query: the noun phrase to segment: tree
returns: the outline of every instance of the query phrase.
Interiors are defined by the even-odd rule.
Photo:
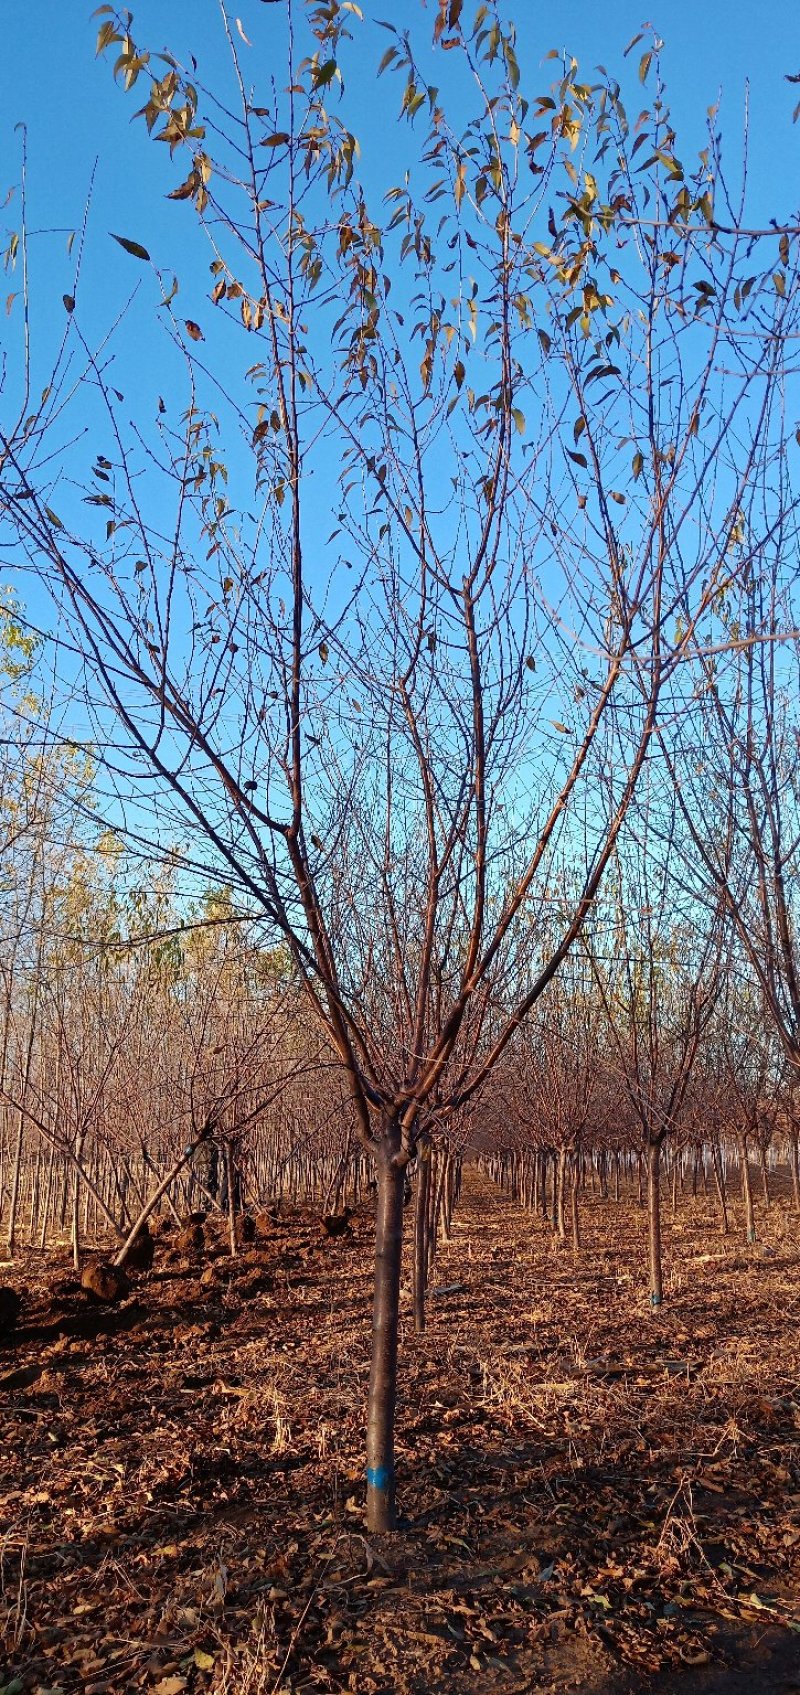
[[[800,838],[800,725],[797,709],[800,651],[796,597],[797,543],[794,502],[787,497],[788,467],[770,464],[764,467],[763,483],[748,489],[749,503],[740,507],[728,549],[738,555],[737,579],[727,586],[698,642],[695,689],[699,702],[690,721],[678,714],[662,742],[697,864],[704,874],[708,902],[724,900],[741,951],[793,1073],[800,1071],[800,969],[797,896]],[[753,507],[766,508],[766,518],[757,523]],[[758,1021],[751,1005],[746,1023],[752,1029]]]
[[[681,902],[671,866],[682,859],[682,844],[676,833],[676,809],[673,803],[668,855],[660,865],[648,832],[653,804],[660,821],[670,816],[669,800],[659,806],[648,793],[642,834],[622,861],[619,856],[606,922],[596,921],[597,933],[585,939],[606,1018],[611,1045],[647,1161],[650,1303],[657,1310],[663,1302],[661,1203],[662,1151],[668,1136],[676,1130],[685,1106],[696,1061],[720,993],[725,963],[725,931],[719,911],[704,911],[702,903]]]
[[[359,1134],[374,1156],[378,1180],[373,1343],[367,1443],[368,1525],[383,1530],[395,1523],[394,1422],[404,1172],[428,1126],[464,1109],[558,970],[590,912],[654,736],[658,704],[733,565],[718,549],[732,497],[717,469],[725,454],[737,488],[776,447],[779,413],[752,397],[779,394],[798,292],[773,283],[774,255],[754,274],[750,238],[727,200],[716,131],[694,173],[681,164],[654,46],[639,67],[656,87],[633,133],[615,80],[589,86],[569,57],[544,95],[522,93],[514,29],[501,8],[481,6],[470,26],[458,0],[439,4],[432,50],[391,26],[380,70],[399,78],[402,148],[415,165],[373,187],[381,158],[360,162],[345,79],[361,12],[348,0],[289,0],[262,13],[255,49],[283,70],[259,92],[249,90],[248,44],[221,6],[224,59],[204,85],[192,65],[137,44],[131,16],[103,6],[97,42],[127,90],[150,84],[140,117],[183,168],[170,196],[197,215],[211,261],[206,300],[197,267],[170,283],[132,235],[114,237],[155,282],[161,341],[136,317],[137,393],[150,380],[154,399],[132,422],[77,281],[65,293],[67,348],[45,382],[20,358],[21,406],[9,392],[0,443],[3,549],[26,554],[69,628],[121,800],[140,837],[182,831],[179,864],[226,881],[283,941],[342,1069]],[[575,897],[553,930],[549,889],[568,863]],[[92,431],[93,459],[67,426],[74,408]],[[437,60],[449,84],[447,104],[433,82]],[[146,783],[158,810],[131,801]],[[519,934],[532,942],[520,969]]]

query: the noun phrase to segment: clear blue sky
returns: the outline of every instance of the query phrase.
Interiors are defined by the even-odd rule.
[[[679,131],[700,147],[705,109],[721,92],[729,159],[739,156],[745,82],[751,83],[752,216],[795,205],[800,199],[800,125],[792,130],[791,113],[800,90],[786,83],[786,74],[800,71],[800,7],[780,0],[670,0],[670,4],[644,0],[510,0],[505,9],[518,23],[523,84],[539,92],[552,78],[552,66],[540,63],[550,47],[566,48],[576,55],[586,75],[600,61],[612,72],[624,73],[623,49],[647,16],[666,41],[665,67]],[[29,125],[32,221],[70,226],[79,218],[93,161],[100,158],[94,221],[97,230],[120,229],[159,249],[166,265],[174,258],[173,243],[187,232],[187,221],[164,203],[167,172],[162,150],[146,147],[143,126],[129,123],[137,102],[113,87],[109,63],[93,56],[97,24],[83,0],[45,0],[34,10],[17,3],[3,7],[4,52],[0,59],[0,200],[17,174],[14,125],[22,119]],[[376,24],[380,17],[429,37],[436,12],[435,0],[361,0],[365,23],[357,29],[359,132],[365,148],[386,132],[386,116],[400,92],[385,79],[378,83],[370,73],[389,38]],[[225,62],[216,0],[134,0],[134,36],[154,47],[170,44],[179,55],[194,50],[206,79],[214,82],[214,66]],[[246,68],[261,78],[269,52],[262,49],[281,9],[256,0],[231,0],[230,8],[255,46],[241,49]],[[105,243],[102,285],[131,282],[130,265]],[[451,59],[440,53],[436,73],[444,91]],[[626,69],[634,91],[636,54],[631,56]],[[13,227],[10,208],[2,216]]]
[[[80,223],[95,160],[97,167],[85,266],[80,281],[79,317],[95,344],[117,318],[131,290],[140,290],[140,304],[129,318],[115,377],[133,415],[141,405],[151,417],[156,395],[169,384],[162,342],[151,332],[158,291],[150,270],[129,257],[108,236],[113,230],[144,244],[165,275],[180,277],[179,316],[200,321],[210,331],[208,252],[192,208],[166,199],[189,165],[184,154],[171,165],[166,148],[149,144],[145,127],[132,116],[148,97],[148,75],[127,96],[112,80],[112,56],[95,57],[98,20],[84,0],[46,0],[33,12],[19,4],[4,7],[4,53],[0,58],[0,203],[19,175],[19,122],[28,126],[30,219],[31,251],[35,381],[48,382],[48,353],[57,346],[65,325],[62,295],[72,293],[74,259],[67,255],[66,232]],[[726,158],[734,180],[741,157],[745,87],[750,83],[750,221],[790,220],[800,204],[800,127],[790,120],[800,89],[785,78],[800,71],[800,8],[783,0],[655,0],[650,20],[666,42],[663,65],[682,158],[689,168],[704,142],[707,107],[721,97]],[[599,63],[621,78],[631,120],[653,94],[638,85],[637,67],[643,43],[624,60],[624,49],[644,23],[646,0],[505,0],[504,15],[516,17],[523,90],[531,96],[546,91],[558,70],[545,56],[553,48],[574,53],[587,82]],[[378,80],[374,70],[390,38],[378,23],[384,17],[423,44],[430,43],[438,0],[361,0],[363,15],[346,61],[348,121],[361,139],[365,182],[396,180],[409,152],[408,130],[394,122],[403,83],[390,75]],[[185,62],[194,52],[203,82],[224,93],[231,70],[216,0],[134,0],[133,38],[154,50],[168,46]],[[268,101],[271,76],[282,89],[286,75],[273,43],[282,35],[284,5],[255,0],[230,0],[229,15],[253,45],[238,39],[244,72]],[[1,301],[21,284],[18,271],[0,279],[0,342],[19,349],[19,299],[8,318]],[[439,51],[430,58],[430,78],[439,84],[445,106],[459,56]],[[18,194],[0,215],[0,240],[19,225]],[[87,413],[87,457],[105,437],[93,439]],[[477,0],[465,0],[465,18],[472,13]],[[377,194],[370,210],[381,216]]]
[[[85,263],[79,289],[79,316],[94,342],[111,327],[132,289],[140,289],[140,306],[128,320],[116,379],[133,414],[140,402],[150,415],[161,386],[168,383],[163,347],[151,331],[158,292],[151,272],[114,245],[110,230],[143,243],[168,279],[173,272],[180,278],[179,316],[200,321],[210,331],[208,252],[192,208],[166,199],[189,165],[184,153],[171,165],[166,147],[149,144],[144,124],[132,116],[147,98],[149,79],[145,73],[131,95],[113,84],[111,55],[94,56],[98,22],[85,0],[46,0],[33,12],[19,4],[4,7],[4,53],[0,58],[0,203],[19,175],[19,122],[28,126],[30,211],[31,253],[35,380],[48,381],[48,353],[65,329],[62,295],[72,291],[74,258],[68,258],[66,237],[45,234],[54,228],[65,231],[79,225],[94,164],[98,160]],[[735,180],[741,155],[745,87],[750,83],[750,220],[791,219],[800,203],[800,127],[790,121],[800,90],[785,78],[800,71],[800,8],[780,0],[655,0],[650,20],[666,41],[663,66],[678,134],[678,152],[689,168],[704,142],[707,107],[721,96],[726,159]],[[548,90],[558,68],[544,57],[553,48],[573,52],[588,82],[599,62],[621,79],[631,120],[653,94],[638,85],[637,67],[643,44],[624,60],[624,49],[643,24],[647,0],[504,0],[503,15],[516,17],[522,88],[531,96]],[[361,140],[366,184],[396,180],[411,151],[407,128],[391,121],[399,108],[402,81],[389,75],[377,80],[375,66],[391,37],[378,25],[381,17],[412,31],[416,42],[429,44],[439,0],[361,0],[363,16],[345,62],[349,122]],[[203,82],[225,93],[231,68],[216,0],[133,0],[133,38],[154,50],[168,46],[185,62],[194,52]],[[255,0],[229,0],[229,16],[253,44],[238,39],[243,69],[267,102],[272,76],[281,89],[286,77],[274,43],[282,36],[284,5]],[[428,62],[445,104],[460,56],[439,51]],[[19,299],[8,319],[0,302],[0,341],[19,346]],[[0,215],[0,237],[19,226],[18,194]],[[20,288],[19,269],[0,281],[0,297]],[[472,13],[477,0],[465,0],[465,18]],[[382,215],[376,194],[371,214]]]
[[[82,318],[91,305],[95,330],[110,324],[132,287],[153,290],[152,279],[108,238],[115,230],[144,244],[163,271],[181,276],[181,315],[199,318],[207,308],[208,260],[191,209],[167,203],[184,155],[171,170],[166,148],[149,145],[143,123],[131,119],[148,94],[146,74],[129,96],[113,84],[110,56],[94,57],[98,21],[84,0],[45,0],[34,12],[19,4],[4,7],[4,52],[0,59],[0,202],[19,175],[19,122],[27,124],[29,141],[29,220],[33,230],[69,229],[79,224],[95,160],[98,164],[81,296]],[[733,172],[741,155],[745,85],[750,82],[750,220],[788,219],[800,204],[800,126],[790,120],[800,89],[785,78],[800,71],[800,8],[783,0],[669,0],[655,0],[650,20],[666,41],[664,67],[683,160],[688,163],[703,145],[706,109],[721,94],[727,160]],[[544,57],[553,47],[573,52],[587,81],[598,62],[621,77],[632,118],[646,97],[635,75],[641,46],[625,62],[623,50],[643,24],[647,0],[505,0],[504,13],[517,19],[523,90],[545,92],[556,70]],[[382,168],[391,149],[402,163],[405,131],[386,122],[398,109],[402,83],[389,77],[377,80],[374,69],[390,38],[379,26],[379,18],[413,30],[415,40],[430,41],[438,0],[362,0],[364,23],[354,26],[347,93],[358,97],[347,118],[362,142],[364,179],[371,181],[370,156]],[[169,45],[183,61],[194,51],[203,81],[217,88],[230,71],[216,0],[134,0],[134,38],[153,49]],[[47,319],[53,337],[63,328],[61,295],[72,290],[72,264],[63,241],[41,235],[31,242],[32,279],[40,357]],[[279,87],[285,82],[272,45],[282,25],[283,6],[256,0],[230,0],[229,12],[254,45],[240,44],[243,69],[267,95],[273,70]],[[430,66],[445,99],[456,56],[439,52]],[[17,196],[0,215],[2,246],[20,221]],[[0,277],[3,297],[19,285],[18,276]],[[0,346],[10,332],[0,309]],[[137,373],[125,378],[132,399]],[[471,13],[477,0],[466,0],[465,15]]]
[[[189,162],[170,163],[166,149],[148,143],[144,125],[131,119],[148,94],[146,76],[132,96],[113,85],[110,57],[95,59],[96,20],[82,0],[44,0],[35,12],[18,4],[4,7],[4,53],[0,61],[0,200],[19,174],[19,140],[14,125],[24,121],[29,135],[29,215],[32,231],[69,230],[79,224],[94,163],[99,160],[85,269],[80,284],[80,316],[95,328],[112,324],[133,287],[153,306],[156,293],[152,274],[109,240],[114,230],[145,245],[165,274],[181,278],[180,317],[210,322],[208,254],[191,207],[171,205],[165,197]],[[704,144],[706,109],[721,96],[726,155],[735,179],[741,153],[745,85],[750,81],[750,215],[753,222],[792,217],[800,201],[800,125],[792,127],[791,113],[800,92],[785,76],[800,72],[800,7],[773,0],[754,6],[744,0],[657,0],[649,18],[665,39],[664,67],[681,156],[687,164]],[[556,73],[544,56],[553,48],[574,53],[588,82],[598,62],[623,80],[630,117],[647,101],[635,75],[641,46],[625,61],[622,53],[647,16],[644,0],[505,0],[504,14],[517,17],[522,87],[531,95],[545,91]],[[367,176],[403,153],[407,132],[392,123],[402,91],[396,79],[375,77],[375,66],[390,38],[377,25],[381,17],[429,42],[437,8],[435,0],[362,0],[363,14],[348,66],[349,121],[361,139]],[[183,61],[194,51],[203,81],[216,88],[230,70],[216,0],[143,0],[134,6],[134,38],[153,49],[169,45]],[[65,237],[40,234],[30,242],[36,343],[58,340],[65,323],[61,294],[71,291],[73,261],[67,258]],[[231,0],[230,14],[254,45],[240,44],[244,70],[268,96],[270,76],[283,87],[283,64],[271,58],[270,42],[280,27],[283,7],[258,0]],[[136,315],[129,321],[119,382],[132,413],[140,396],[152,411],[155,393],[169,383],[158,342],[136,338]],[[439,52],[430,69],[445,102],[457,55]],[[0,301],[0,344],[18,329],[19,301],[8,321]],[[18,227],[18,199],[1,214],[0,230]],[[87,429],[86,468],[106,438]],[[2,294],[19,287],[18,276],[9,276]]]

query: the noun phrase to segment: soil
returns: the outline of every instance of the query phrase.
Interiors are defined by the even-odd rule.
[[[371,1220],[355,1212],[348,1233],[331,1239],[309,1208],[261,1218],[254,1242],[231,1260],[221,1230],[183,1251],[172,1233],[157,1238],[154,1263],[118,1307],[90,1303],[62,1254],[24,1254],[0,1273],[24,1298],[17,1331],[0,1346],[0,1689],[99,1695],[128,1691],[394,1695],[581,1690],[590,1695],[747,1695],[800,1689],[800,1223],[781,1194],[760,1220],[761,1240],[752,1250],[719,1233],[711,1197],[681,1197],[676,1217],[665,1207],[666,1306],[656,1315],[646,1307],[645,1216],[629,1195],[622,1206],[585,1196],[582,1252],[554,1243],[546,1223],[517,1208],[477,1169],[467,1168],[451,1244],[440,1244],[426,1336],[413,1335],[409,1290],[404,1291],[397,1462],[403,1527],[388,1537],[363,1532],[363,1416],[369,1358]]]

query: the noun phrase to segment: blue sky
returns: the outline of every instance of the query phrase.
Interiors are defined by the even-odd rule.
[[[19,141],[14,124],[25,122],[29,139],[29,215],[32,232],[31,251],[35,368],[47,371],[47,343],[56,343],[65,324],[61,296],[72,288],[73,259],[67,256],[66,232],[79,224],[94,166],[98,162],[79,308],[92,336],[115,320],[132,288],[141,292],[126,329],[117,379],[132,413],[140,399],[151,419],[160,385],[170,399],[163,344],[150,333],[157,294],[152,275],[111,241],[111,230],[144,244],[167,277],[180,276],[180,316],[210,324],[208,254],[191,207],[170,204],[165,196],[185,172],[187,160],[170,165],[167,149],[149,144],[144,125],[131,120],[148,95],[146,76],[130,96],[114,85],[110,57],[94,57],[98,20],[76,0],[48,0],[34,15],[17,5],[4,20],[6,52],[0,64],[0,199],[19,174]],[[800,201],[800,125],[792,127],[791,112],[800,92],[785,77],[800,71],[800,11],[781,0],[766,0],[758,9],[737,0],[673,0],[650,15],[666,42],[664,69],[684,163],[704,145],[706,110],[721,95],[727,159],[734,175],[741,155],[745,85],[750,81],[750,220],[791,217]],[[611,0],[603,7],[580,0],[508,0],[503,12],[517,18],[522,87],[531,95],[547,90],[556,70],[544,57],[552,48],[572,52],[589,82],[598,62],[622,78],[631,119],[647,99],[635,72],[644,43],[623,59],[624,48],[643,25],[644,0]],[[408,132],[394,122],[402,85],[389,75],[378,82],[374,69],[390,38],[377,22],[383,17],[429,43],[436,10],[435,0],[363,0],[364,22],[354,25],[355,38],[346,67],[349,121],[361,140],[367,181],[392,179],[409,146]],[[144,0],[134,6],[133,35],[142,46],[170,46],[184,61],[194,51],[203,81],[216,88],[230,73],[217,0]],[[231,0],[230,15],[253,45],[239,44],[244,71],[268,92],[270,76],[283,85],[283,67],[270,45],[281,26],[283,7],[256,0]],[[429,62],[446,104],[457,55],[438,52]],[[0,344],[19,327],[19,301],[8,320],[0,302]],[[18,199],[13,199],[0,220],[9,231],[18,225]],[[99,433],[87,447],[85,471],[106,442]],[[18,273],[3,284],[3,295],[19,287]]]
[[[66,232],[80,223],[93,170],[97,164],[80,301],[82,319],[94,337],[110,326],[132,289],[140,288],[142,309],[157,298],[153,279],[108,238],[112,230],[143,243],[164,273],[180,276],[180,316],[208,320],[208,258],[191,208],[168,203],[167,196],[187,161],[180,156],[171,167],[166,148],[149,145],[143,123],[131,120],[148,93],[147,75],[128,96],[113,81],[111,56],[95,57],[98,20],[84,0],[46,0],[34,13],[20,5],[6,7],[0,74],[0,204],[19,176],[19,122],[27,125],[29,154],[29,221],[32,234],[31,265],[35,328],[34,366],[47,381],[47,340],[55,343],[63,328],[61,296],[72,291],[73,261],[67,255]],[[800,7],[773,0],[754,6],[745,0],[658,0],[650,19],[665,41],[664,70],[684,164],[704,145],[707,107],[721,95],[726,159],[735,179],[741,156],[745,87],[750,82],[750,221],[791,220],[800,202],[800,128],[790,118],[800,90],[785,78],[800,71]],[[548,90],[557,69],[544,57],[553,47],[573,52],[587,81],[598,62],[622,79],[631,119],[646,100],[635,73],[642,46],[624,60],[624,49],[643,24],[646,0],[609,0],[603,7],[586,0],[507,0],[504,13],[516,18],[523,89],[532,95]],[[364,0],[347,63],[348,120],[362,143],[362,174],[368,185],[399,176],[409,149],[408,131],[391,121],[400,106],[401,79],[375,77],[375,67],[390,38],[380,24],[383,17],[429,44],[438,0]],[[205,83],[225,89],[231,71],[216,0],[133,0],[134,38],[154,50],[169,45],[184,62],[193,51]],[[274,72],[279,88],[286,80],[273,43],[282,31],[283,5],[256,0],[230,0],[229,15],[235,33],[237,20],[252,46],[236,37],[245,74],[252,77],[263,99]],[[430,56],[430,73],[446,101],[459,56],[440,52]],[[0,251],[20,222],[18,192],[0,215]],[[145,374],[136,360],[121,385],[132,400]],[[15,335],[18,301],[9,320],[0,306],[0,346]],[[2,299],[19,287],[19,271],[0,281]],[[466,0],[465,18],[477,1]]]
[[[645,0],[608,0],[602,7],[587,0],[517,0],[505,9],[517,20],[523,83],[539,92],[552,78],[552,66],[541,62],[549,48],[568,48],[588,75],[599,61],[611,72],[624,72],[623,50],[648,15],[666,43],[665,65],[672,105],[681,133],[701,147],[705,110],[721,91],[729,159],[740,155],[745,82],[751,85],[751,214],[756,217],[799,200],[800,126],[792,129],[791,113],[800,89],[786,83],[786,74],[800,71],[800,8],[780,0],[704,0],[672,0],[648,10]],[[0,64],[0,199],[17,175],[15,123],[29,125],[32,223],[69,226],[79,219],[95,157],[100,159],[93,221],[97,231],[120,228],[157,248],[166,265],[180,256],[176,248],[188,226],[163,199],[167,173],[163,150],[146,147],[143,126],[129,123],[135,103],[113,86],[109,63],[93,56],[97,23],[81,0],[46,0],[34,10],[18,5],[4,7],[4,51]],[[350,81],[357,79],[362,146],[385,146],[387,114],[400,94],[387,79],[377,82],[371,72],[389,39],[376,22],[382,17],[429,37],[436,9],[434,0],[363,0],[364,23],[358,28]],[[225,58],[216,0],[143,0],[133,6],[135,36],[153,47],[170,44],[179,55],[194,50],[209,81]],[[232,0],[230,10],[255,45],[241,48],[244,65],[258,75],[269,69],[267,35],[281,9],[256,0]],[[130,264],[104,244],[102,273],[92,284],[102,289],[131,281]],[[445,92],[452,59],[440,52],[435,74]],[[635,92],[635,52],[626,68]]]
[[[79,224],[97,161],[81,300],[82,313],[92,307],[92,332],[111,323],[132,287],[154,292],[152,279],[108,238],[111,230],[142,242],[163,271],[181,277],[181,316],[199,318],[208,301],[207,257],[190,208],[171,205],[166,198],[184,159],[171,167],[166,148],[148,145],[144,125],[131,119],[148,94],[146,74],[128,96],[112,82],[111,57],[94,56],[98,22],[90,6],[71,0],[46,0],[34,13],[20,5],[6,7],[0,75],[0,204],[19,176],[19,122],[27,125],[29,154],[29,221],[33,232],[67,231]],[[750,82],[750,221],[789,220],[800,203],[800,127],[790,120],[800,90],[785,79],[800,70],[800,8],[775,0],[754,6],[743,0],[674,0],[668,5],[657,2],[650,19],[665,41],[664,70],[685,164],[705,143],[706,108],[721,95],[726,157],[734,176],[741,156],[745,86]],[[646,0],[610,0],[603,6],[576,0],[508,0],[504,14],[516,18],[523,89],[532,95],[548,90],[556,70],[544,57],[552,47],[573,52],[587,81],[598,62],[621,77],[632,119],[646,98],[635,73],[642,46],[623,59],[624,48],[642,26]],[[347,72],[348,120],[362,143],[362,170],[367,184],[403,167],[409,140],[402,126],[386,122],[398,111],[402,82],[375,76],[375,67],[390,38],[378,23],[383,18],[413,31],[415,41],[430,42],[437,0],[363,0],[364,22],[355,25]],[[134,38],[154,50],[169,45],[182,60],[195,53],[202,78],[213,87],[226,86],[230,68],[216,0],[134,0]],[[41,232],[31,237],[32,298],[40,303],[36,332],[41,356],[45,337],[61,334],[61,295],[72,290],[72,265],[64,239]],[[267,94],[272,73],[282,87],[282,63],[275,60],[274,40],[282,27],[283,6],[256,0],[230,0],[229,15],[254,45],[238,40],[244,72]],[[446,102],[457,56],[440,52],[430,58],[430,72]],[[20,221],[17,193],[0,216],[1,247]],[[3,298],[19,285],[18,275],[0,279]],[[11,332],[0,309],[0,346]]]

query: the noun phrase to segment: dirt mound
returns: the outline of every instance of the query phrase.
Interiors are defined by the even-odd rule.
[[[322,1223],[324,1232],[327,1237],[334,1239],[352,1235],[350,1223],[352,1212],[349,1207],[345,1207],[342,1213],[330,1214],[323,1216]]]
[[[11,1335],[17,1326],[22,1304],[21,1297],[16,1290],[8,1286],[0,1286],[0,1338],[5,1338]]]
[[[130,1284],[123,1269],[101,1261],[90,1263],[84,1268],[81,1278],[81,1287],[85,1293],[103,1302],[114,1303],[124,1298],[130,1291]]]
[[[206,1237],[202,1221],[190,1222],[178,1233],[175,1239],[173,1253],[174,1257],[196,1258],[203,1253],[206,1243]]]
[[[140,1230],[128,1249],[123,1262],[126,1271],[146,1272],[152,1268],[155,1246],[153,1237],[146,1222]]]

